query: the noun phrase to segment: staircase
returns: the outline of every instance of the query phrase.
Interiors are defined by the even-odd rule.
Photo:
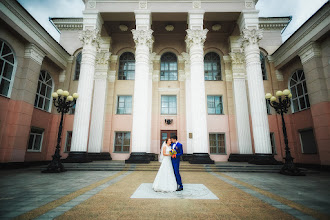
[[[253,172],[274,173],[278,173],[283,165],[259,165],[249,164],[246,162],[217,162],[214,164],[191,164],[186,161],[181,161],[180,166],[180,172]],[[160,163],[156,161],[152,161],[148,164],[127,164],[123,161],[96,161],[89,163],[63,163],[64,167],[69,171],[120,171],[124,170],[131,171],[159,171]],[[27,169],[31,170],[43,170],[48,166],[41,166],[37,167],[31,167]]]

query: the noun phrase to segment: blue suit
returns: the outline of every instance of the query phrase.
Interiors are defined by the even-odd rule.
[[[176,158],[171,158],[174,171],[177,183],[178,184],[180,188],[184,188],[183,187],[180,174],[179,171],[180,162],[180,158],[183,154],[183,151],[182,144],[178,142],[177,143],[175,147],[176,152],[177,150]],[[174,144],[172,144],[172,150]]]

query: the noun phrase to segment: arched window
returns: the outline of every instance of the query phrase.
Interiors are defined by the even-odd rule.
[[[133,53],[129,52],[125,52],[120,56],[119,63],[118,80],[134,80],[135,76],[135,57]]]
[[[37,91],[34,104],[35,107],[43,110],[48,111],[50,110],[51,99],[51,95],[53,90],[53,82],[51,77],[49,73],[43,70],[41,70],[39,77]]]
[[[220,56],[216,53],[212,52],[208,52],[204,57],[204,72],[205,80],[210,81],[217,81],[222,80],[221,75],[221,71]]]
[[[178,74],[177,59],[176,55],[172,53],[168,52],[165,52],[161,57],[161,63],[160,76],[160,80],[163,81],[173,81],[178,80]]]
[[[14,74],[16,63],[15,55],[9,45],[0,39],[0,73],[1,71],[0,80],[0,94],[9,97],[10,95],[13,84]]]
[[[289,84],[292,95],[292,100],[293,112],[297,112],[306,109],[310,107],[310,103],[309,101],[306,83],[305,75],[303,70],[298,70],[292,74]]]
[[[261,51],[260,54],[260,58],[262,73],[263,80],[267,80],[267,73],[266,68],[265,57]]]
[[[80,72],[81,63],[82,57],[82,52],[79,52],[76,58],[75,67],[75,71],[74,80],[79,80]]]

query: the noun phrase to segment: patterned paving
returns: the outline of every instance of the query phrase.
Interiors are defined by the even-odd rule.
[[[69,172],[58,174],[42,174],[38,171],[16,170],[14,171],[0,171],[0,219],[150,219],[330,219],[330,194],[328,188],[330,181],[330,173],[314,174],[304,177],[289,177],[272,173],[224,173],[211,171],[207,172],[183,172],[182,175],[185,191],[156,197],[150,187],[156,175],[156,171],[128,171],[114,172],[94,171]]]

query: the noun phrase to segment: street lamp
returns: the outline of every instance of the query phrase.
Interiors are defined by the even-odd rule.
[[[54,105],[57,109],[58,112],[61,113],[61,119],[58,132],[57,143],[55,153],[52,157],[53,158],[51,162],[48,166],[47,169],[42,171],[42,173],[55,173],[64,172],[66,171],[60,160],[61,157],[60,152],[60,146],[62,130],[63,118],[64,114],[68,113],[71,108],[76,104],[76,99],[80,96],[76,93],[75,93],[71,96],[68,91],[63,91],[62,89],[58,89],[57,92],[52,93],[53,101]]]
[[[281,169],[280,172],[281,174],[295,176],[304,176],[305,174],[297,168],[293,162],[293,157],[291,156],[290,149],[288,145],[288,141],[285,123],[284,119],[283,114],[288,112],[288,108],[290,107],[292,94],[291,94],[290,90],[286,89],[282,91],[277,91],[276,94],[277,98],[270,93],[267,93],[265,96],[267,101],[270,105],[270,106],[274,108],[277,113],[281,115],[282,121],[282,128],[284,137],[285,147],[286,157],[283,159],[285,159],[285,163]]]

